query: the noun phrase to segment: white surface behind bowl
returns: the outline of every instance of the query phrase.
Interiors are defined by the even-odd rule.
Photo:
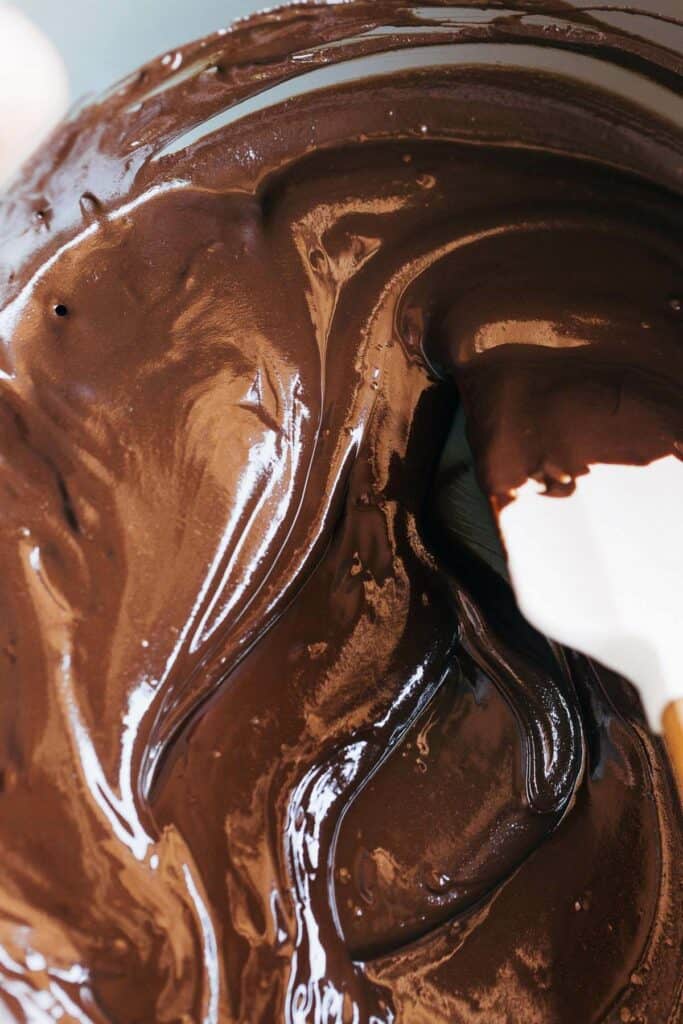
[[[68,103],[68,89],[65,70],[61,58],[47,36],[38,29],[32,21],[13,5],[0,2],[0,122],[2,129],[0,136],[0,185],[5,182],[62,115]]]
[[[51,39],[65,59],[69,74],[71,95],[76,98],[86,93],[102,91],[147,60],[167,50],[226,26],[239,17],[272,5],[274,0],[13,0],[14,5],[30,17]]]

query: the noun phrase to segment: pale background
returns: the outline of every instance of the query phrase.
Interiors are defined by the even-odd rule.
[[[12,0],[13,4],[27,15],[46,32],[67,62],[72,97],[78,97],[88,92],[101,91],[152,57],[176,46],[228,25],[236,18],[273,5],[276,0]]]

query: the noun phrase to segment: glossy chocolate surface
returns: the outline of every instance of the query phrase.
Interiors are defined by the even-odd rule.
[[[639,463],[680,451],[683,444],[683,143],[676,127],[561,74],[469,63],[367,77],[250,110],[231,106],[283,80],[338,60],[337,41],[358,58],[380,49],[537,38],[535,27],[506,18],[441,27],[401,3],[293,8],[168,55],[62,127],[0,206],[0,1019],[21,1022],[305,1024],[582,1024],[681,1021],[683,831],[666,760],[628,683],[534,633],[517,612],[500,556],[457,504],[458,481],[469,468],[443,454],[462,400],[482,485],[499,504],[531,475],[560,495],[595,461]],[[571,44],[595,59],[617,52],[584,18]],[[647,46],[633,43],[629,64],[648,59]],[[676,76],[674,57],[660,66],[662,84]],[[377,34],[387,22],[403,34]]]

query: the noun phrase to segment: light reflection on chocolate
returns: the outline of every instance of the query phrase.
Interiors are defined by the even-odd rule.
[[[595,461],[642,462],[680,449],[683,401],[680,132],[596,90],[546,73],[468,65],[366,79],[262,108],[207,135],[213,117],[270,84],[338,58],[342,39],[353,56],[453,39],[510,39],[509,20],[440,27],[396,3],[293,8],[182,50],[181,71],[159,61],[61,128],[1,206],[0,352],[0,1015],[13,1020],[374,1024],[677,1021],[680,1008],[682,822],[659,741],[647,732],[633,690],[622,680],[538,636],[519,616],[495,551],[476,541],[477,523],[448,518],[462,466],[442,455],[462,395],[482,481],[498,501],[532,473],[565,488]],[[585,15],[571,43],[598,57],[612,52],[609,36],[588,33]],[[371,31],[388,20],[405,31],[387,39]],[[50,224],[34,224],[35,203],[50,211]],[[633,43],[632,62],[650,55]]]

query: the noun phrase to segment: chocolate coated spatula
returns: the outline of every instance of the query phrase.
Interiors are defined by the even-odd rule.
[[[446,530],[498,573],[511,579],[521,611],[541,632],[592,657],[630,679],[639,689],[653,732],[663,732],[683,794],[683,462],[672,456],[643,467],[599,465],[577,480],[573,495],[550,498],[536,481],[530,480],[500,514],[499,525],[507,551],[507,565],[488,503],[477,484],[461,411],[443,455],[438,515]]]
[[[543,633],[592,657],[637,684],[653,731],[663,732],[683,799],[683,462],[672,455],[641,467],[598,465],[577,479],[574,493],[558,499],[547,496],[540,485],[531,479],[517,493],[517,498],[501,510],[499,524],[507,552],[509,572],[520,609],[528,620]]]

